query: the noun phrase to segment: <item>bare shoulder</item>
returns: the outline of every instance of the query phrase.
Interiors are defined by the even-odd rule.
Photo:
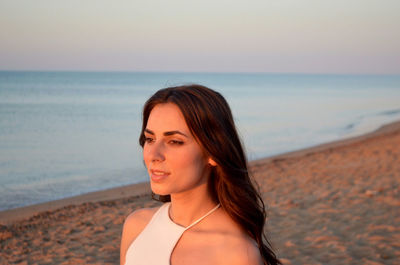
[[[139,226],[143,225],[145,226],[150,220],[154,214],[159,208],[160,207],[155,207],[157,208],[144,208],[136,210],[129,214],[125,220],[124,225],[124,229],[127,228],[134,228],[130,226]]]
[[[132,239],[128,241],[131,241],[137,237],[137,235],[141,233],[145,227],[149,222],[155,213],[159,208],[160,207],[155,207],[157,208],[144,208],[136,210],[127,216],[127,217],[124,222],[122,239]]]
[[[225,237],[224,244],[220,244],[218,248],[220,249],[220,253],[225,253],[224,258],[219,260],[218,264],[225,265],[225,264],[236,265],[258,265],[256,264],[262,265],[263,263],[261,255],[256,243],[250,238],[244,235],[240,236],[236,235],[226,235]]]
[[[200,225],[199,228],[199,233],[197,233],[199,242],[198,247],[199,251],[199,257],[204,258],[203,263],[223,265],[264,265],[257,243],[230,218],[225,211],[220,211],[210,218],[208,224],[203,224],[204,231],[202,234]]]
[[[228,264],[233,265],[260,265],[264,264],[257,244],[254,239],[253,239],[245,232],[229,217],[225,211],[222,211],[221,221],[224,222],[226,230],[219,235],[223,237],[223,244],[219,244],[219,247],[222,253],[226,253],[225,258],[218,263],[222,265]],[[221,223],[219,227],[223,227]],[[227,259],[227,255],[229,258]]]
[[[120,251],[120,264],[125,264],[125,258],[126,252],[130,245],[143,230],[147,224],[148,224],[155,213],[160,207],[155,208],[145,208],[136,210],[130,214],[125,220],[122,233]]]

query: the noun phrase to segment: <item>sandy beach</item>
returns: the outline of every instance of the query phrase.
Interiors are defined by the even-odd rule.
[[[266,231],[278,256],[284,264],[399,264],[400,256],[400,121],[385,126],[375,132],[353,138],[251,162],[251,170],[259,186],[268,208],[268,223]],[[138,208],[155,206],[159,204],[150,198],[148,182],[135,185],[96,192],[62,200],[0,212],[0,264],[119,264],[119,245],[123,221],[128,214]]]

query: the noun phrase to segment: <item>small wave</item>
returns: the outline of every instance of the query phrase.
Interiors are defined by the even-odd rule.
[[[394,110],[389,110],[378,112],[372,114],[359,116],[359,117],[355,119],[352,123],[350,123],[343,127],[343,131],[342,137],[350,137],[360,135],[366,133],[371,132],[378,129],[382,126],[389,123],[396,121],[400,119],[400,109],[392,109]]]
[[[352,123],[347,125],[343,128],[346,130],[350,130],[353,129],[356,125],[356,123]]]
[[[362,115],[356,118],[353,122],[348,124],[343,127],[343,130],[347,132],[355,129],[361,125],[365,123],[369,120],[374,120],[380,117],[383,118],[385,118],[381,116],[396,116],[400,114],[400,109],[390,109],[392,110],[387,110],[373,113],[369,114]],[[382,119],[383,122],[385,122],[385,119]]]
[[[400,113],[400,109],[396,109],[392,110],[389,110],[378,113],[378,115],[393,115],[398,114]]]

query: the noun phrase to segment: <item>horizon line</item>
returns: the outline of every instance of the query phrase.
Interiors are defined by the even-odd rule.
[[[347,73],[335,72],[285,72],[251,71],[195,71],[173,70],[114,70],[66,70],[54,69],[50,70],[46,69],[38,69],[34,70],[30,69],[0,69],[0,72],[23,72],[42,73],[46,72],[57,73],[132,73],[155,74],[235,74],[272,75],[337,75],[360,76],[399,76],[400,72],[398,73],[357,73],[351,72]]]

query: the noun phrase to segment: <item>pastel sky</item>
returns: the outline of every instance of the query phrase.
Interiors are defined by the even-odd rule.
[[[188,71],[225,72],[284,72],[307,73],[357,73],[400,74],[400,0],[394,0],[229,0],[116,0],[70,0],[66,1],[52,0],[0,0],[0,70],[79,70],[102,71]]]

